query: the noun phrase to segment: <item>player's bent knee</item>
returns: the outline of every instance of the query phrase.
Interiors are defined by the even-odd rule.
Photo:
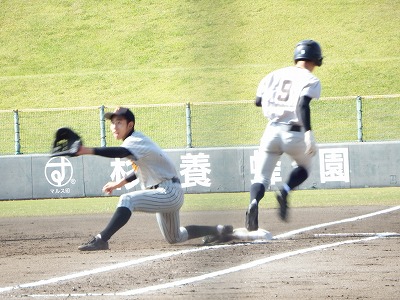
[[[253,181],[252,185],[257,184],[259,184],[263,186],[265,191],[270,185],[271,180],[265,177],[257,176],[259,177],[255,177]]]
[[[181,236],[178,237],[164,236],[164,239],[170,244],[175,244],[180,243],[186,240]]]
[[[131,210],[131,211],[133,210],[132,203],[131,199],[130,198],[127,194],[124,194],[119,197],[119,201],[117,205],[117,207],[125,207]]]
[[[167,242],[172,245],[175,244],[179,243],[179,241],[177,240],[166,239]]]
[[[299,176],[304,177],[306,180],[309,176],[309,172],[310,174],[309,168],[300,165],[295,169]]]
[[[170,244],[175,244],[184,242],[188,240],[188,233],[185,227],[180,227],[179,230],[178,234],[174,236],[175,235],[168,235],[164,234],[164,239]]]

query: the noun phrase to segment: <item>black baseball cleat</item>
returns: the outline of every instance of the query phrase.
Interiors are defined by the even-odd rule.
[[[103,241],[102,239],[98,237],[94,237],[93,239],[82,245],[77,248],[81,251],[91,251],[104,250],[108,250],[109,248],[109,246],[107,241]]]
[[[245,226],[248,231],[257,231],[259,227],[258,226],[258,204],[256,203],[251,203],[249,206],[247,212],[246,210],[246,215]]]
[[[287,221],[287,216],[288,204],[287,200],[288,194],[287,192],[283,190],[278,190],[280,191],[276,192],[276,198],[278,202],[280,207],[279,211],[279,215],[282,221]]]
[[[203,238],[203,245],[205,245],[213,243],[223,243],[232,240],[233,226],[229,225],[224,225],[221,230],[219,234],[215,235],[208,235]]]

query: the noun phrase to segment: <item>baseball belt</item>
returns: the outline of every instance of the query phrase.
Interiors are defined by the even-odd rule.
[[[288,131],[302,132],[301,131],[302,127],[298,125],[288,125]]]
[[[172,182],[173,183],[180,183],[180,179],[176,177],[172,177],[174,178],[170,179]],[[147,189],[156,189],[158,188],[160,184],[158,184],[153,186],[152,186]]]

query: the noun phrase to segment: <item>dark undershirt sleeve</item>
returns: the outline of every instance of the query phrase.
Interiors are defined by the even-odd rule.
[[[94,154],[100,156],[111,158],[123,158],[132,155],[129,150],[123,147],[95,147],[94,150]],[[135,172],[130,173],[125,179],[127,182],[131,182],[136,179],[137,179]]]
[[[262,98],[260,97],[256,97],[254,102],[257,107],[261,107],[262,105]]]
[[[305,128],[305,131],[307,131],[311,130],[311,121],[310,102],[313,99],[307,96],[302,96],[300,100],[300,112],[301,118]]]
[[[132,155],[132,153],[127,149],[123,147],[95,147],[94,150],[94,154],[100,156],[111,158],[123,158]]]
[[[132,173],[128,175],[125,179],[127,182],[131,182],[137,178],[136,174],[133,172]]]

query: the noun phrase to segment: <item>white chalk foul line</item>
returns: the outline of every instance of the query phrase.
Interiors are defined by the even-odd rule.
[[[194,248],[185,250],[170,252],[165,253],[157,255],[145,257],[138,259],[107,266],[93,269],[58,277],[51,278],[46,280],[42,280],[18,285],[0,288],[0,293],[13,290],[24,288],[30,288],[59,282],[97,274],[131,266],[136,265],[147,262],[150,262],[161,259],[179,255],[211,249],[220,248],[228,246],[229,245],[217,245],[211,246],[198,248]]]
[[[257,260],[244,264],[234,267],[210,273],[195,277],[185,279],[169,283],[132,290],[123,292],[115,293],[115,295],[136,295],[159,290],[183,285],[219,276],[248,269],[262,265],[267,263],[301,254],[317,251],[342,245],[362,242],[384,237],[383,235],[361,239],[345,241],[322,245],[279,254]]]
[[[400,233],[390,232],[387,232],[383,233],[328,233],[318,234],[314,234],[314,237],[369,237],[381,235],[385,235],[385,237],[400,237]]]
[[[42,297],[52,297],[56,298],[65,297],[75,297],[98,296],[130,296],[142,294],[185,285],[204,280],[252,268],[271,262],[290,257],[326,249],[343,245],[369,241],[380,238],[386,237],[385,234],[381,234],[361,239],[343,241],[329,244],[321,245],[289,252],[279,254],[268,257],[237,266],[213,272],[198,276],[175,281],[168,283],[141,288],[122,292],[98,294],[91,293],[85,294],[65,294],[45,295],[43,294],[31,295],[29,296],[38,298]]]
[[[400,206],[396,206],[387,209],[367,214],[355,217],[345,219],[316,225],[311,226],[295,230],[282,234],[274,236],[273,239],[282,239],[301,233],[324,227],[326,227],[344,223],[357,221],[360,220],[376,216],[382,214],[390,213],[391,212],[400,209]]]
[[[65,281],[109,271],[127,267],[147,262],[179,255],[194,252],[204,251],[206,250],[218,248],[224,248],[243,245],[243,244],[231,244],[227,245],[220,245],[189,249],[180,251],[170,252],[153,256],[145,257],[139,259],[108,266],[80,272],[67,275],[34,282],[0,288],[0,293],[23,288],[29,288]],[[315,225],[296,230],[283,234],[275,236],[274,239],[280,239],[304,232],[319,228],[362,219],[375,216],[381,214],[388,213],[400,209],[400,206],[396,206],[391,208],[368,214],[333,222]]]

